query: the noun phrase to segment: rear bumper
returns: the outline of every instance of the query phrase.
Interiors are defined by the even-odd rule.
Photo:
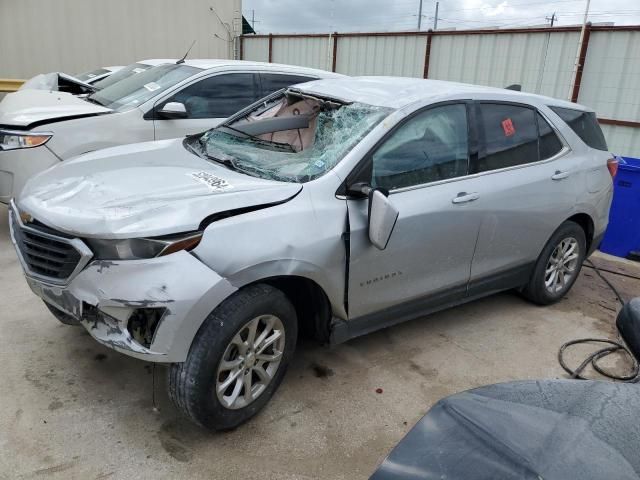
[[[8,204],[12,197],[16,197],[21,191],[28,179],[38,173],[60,162],[60,160],[46,145],[38,147],[3,151],[0,152],[0,202]]]

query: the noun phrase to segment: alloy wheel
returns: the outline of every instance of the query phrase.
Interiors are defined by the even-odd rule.
[[[572,237],[567,237],[560,241],[553,251],[549,259],[545,269],[545,287],[550,293],[555,294],[561,291],[571,282],[577,271],[578,267],[579,253],[579,245],[577,240]]]
[[[232,339],[226,348],[217,370],[216,387],[216,396],[223,406],[229,409],[238,409],[246,407],[258,398],[266,389],[274,377],[280,365],[285,347],[285,331],[282,321],[274,315],[262,315],[252,319],[241,328]]]

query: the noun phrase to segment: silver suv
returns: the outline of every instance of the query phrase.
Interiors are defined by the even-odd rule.
[[[231,429],[256,414],[276,391],[293,356],[299,332],[311,332],[322,341],[334,343],[506,289],[517,289],[534,302],[544,305],[560,300],[573,285],[585,257],[596,248],[607,225],[615,166],[593,112],[577,104],[517,92],[444,82],[401,78],[365,77],[313,81],[280,91],[243,110],[217,128],[182,139],[130,145],[99,151],[63,163],[30,180],[20,197],[10,206],[11,234],[31,288],[63,323],[80,323],[99,342],[125,354],[148,361],[169,363],[169,396],[193,421],[212,429]]]

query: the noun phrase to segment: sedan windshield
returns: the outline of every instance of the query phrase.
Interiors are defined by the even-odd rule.
[[[108,77],[98,81],[92,84],[99,89],[103,89],[111,85],[131,76],[141,73],[147,70],[153,66],[141,63],[134,63],[123,68],[114,73]]]
[[[88,101],[107,107],[119,112],[127,111],[137,107],[171,87],[203,70],[185,65],[170,64],[155,67],[124,79],[89,96]]]
[[[88,82],[90,81],[94,78],[98,76],[101,76],[109,73],[109,70],[105,69],[98,69],[91,71],[82,73],[77,75],[75,75],[75,78],[84,82]]]
[[[243,116],[189,140],[188,144],[196,153],[252,176],[283,181],[302,183],[318,178],[331,169],[380,122],[391,113],[392,109],[360,103],[346,104],[331,100],[318,99],[289,92],[272,101],[263,103]]]

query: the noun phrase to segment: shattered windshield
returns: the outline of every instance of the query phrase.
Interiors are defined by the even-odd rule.
[[[199,154],[247,174],[262,178],[301,183],[318,178],[331,169],[372,129],[391,113],[392,109],[360,103],[343,104],[338,102],[300,96],[290,93],[271,102],[262,104],[246,115],[228,124],[224,124],[189,141],[189,146]]]

